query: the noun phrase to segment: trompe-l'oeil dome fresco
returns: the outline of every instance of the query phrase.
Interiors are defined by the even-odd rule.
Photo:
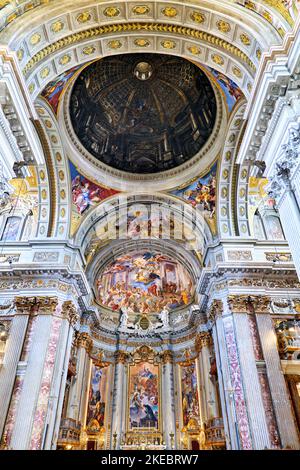
[[[148,252],[136,252],[118,258],[111,264],[106,267],[99,276],[96,285],[98,299],[101,304],[117,312],[122,308],[126,307],[129,313],[138,313],[145,314],[158,313],[166,306],[170,311],[188,305],[193,301],[194,293],[194,285],[191,277],[186,268],[177,261],[169,257],[162,254],[156,254]]]
[[[215,124],[217,107],[214,91],[206,75],[192,63],[184,59],[165,55],[149,54],[127,54],[105,58],[90,65],[84,69],[75,82],[72,92],[70,110],[73,128],[82,145],[97,159],[111,167],[126,172],[141,174],[157,173],[177,167],[193,157],[202,149],[212,133]]]

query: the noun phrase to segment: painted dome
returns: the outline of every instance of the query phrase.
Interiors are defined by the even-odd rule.
[[[70,113],[74,131],[84,148],[101,162],[118,170],[139,174],[148,174],[166,171],[179,166],[195,156],[203,147],[213,132],[217,108],[215,94],[208,78],[196,65],[184,59],[167,55],[149,54],[126,54],[102,59],[88,66],[78,77],[73,87],[70,104]]]

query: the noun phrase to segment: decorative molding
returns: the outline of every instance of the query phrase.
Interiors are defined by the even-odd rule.
[[[50,262],[58,262],[59,257],[59,253],[57,252],[37,252],[34,254],[33,261],[34,262],[43,262],[41,263]]]
[[[251,261],[253,260],[252,256],[252,252],[250,251],[244,250],[246,251],[232,251],[230,250],[227,252],[228,256],[228,260],[231,261]]]
[[[120,23],[105,25],[88,29],[62,38],[55,42],[46,46],[33,56],[27,63],[23,69],[24,76],[28,76],[29,73],[34,67],[51,54],[71,45],[76,44],[86,39],[99,37],[114,34],[119,34],[123,32],[133,32],[168,33],[200,40],[204,42],[215,46],[226,51],[240,59],[254,74],[257,68],[247,54],[238,47],[225,40],[218,37],[210,33],[192,28],[179,25],[151,22],[147,23],[129,22],[127,23]]]

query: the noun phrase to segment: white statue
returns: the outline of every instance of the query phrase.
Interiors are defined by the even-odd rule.
[[[126,307],[122,307],[121,310],[120,324],[120,328],[124,328],[127,327],[128,319],[128,312]]]
[[[169,311],[167,307],[164,307],[159,316],[160,319],[163,325],[163,327],[169,327]]]

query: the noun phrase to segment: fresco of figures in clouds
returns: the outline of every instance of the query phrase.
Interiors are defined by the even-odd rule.
[[[98,279],[97,284],[98,298],[101,304],[115,311],[119,311],[123,307],[127,308],[128,313],[135,313],[146,314],[159,313],[165,307],[171,310],[188,305],[192,302],[194,293],[194,287],[191,277],[185,268],[175,260],[161,254],[156,254],[148,252],[125,255],[119,258],[109,265]]]

